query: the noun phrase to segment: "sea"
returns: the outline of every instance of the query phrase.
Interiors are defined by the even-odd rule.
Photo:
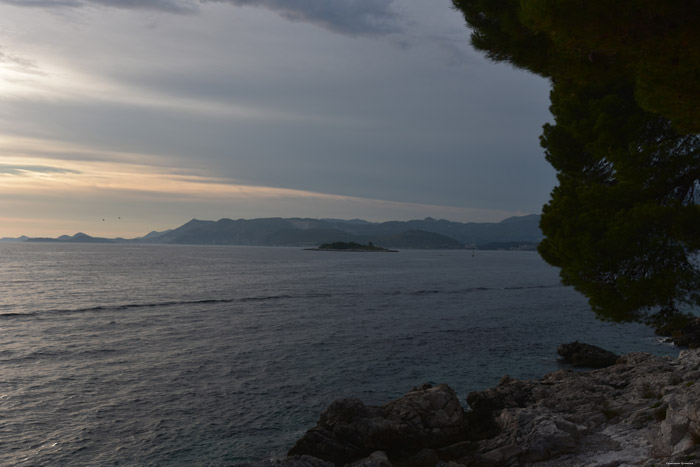
[[[465,405],[466,394],[496,385],[501,377],[536,378],[565,367],[556,354],[557,345],[576,340],[601,346],[617,353],[640,351],[676,357],[678,349],[659,340],[648,327],[637,324],[616,324],[597,320],[580,293],[559,283],[558,270],[544,263],[535,252],[499,251],[403,251],[395,253],[325,252],[292,248],[108,244],[0,243],[0,465],[35,466],[125,465],[172,466],[221,466],[283,456],[336,398],[357,397],[369,404],[384,404],[423,383],[449,383]]]

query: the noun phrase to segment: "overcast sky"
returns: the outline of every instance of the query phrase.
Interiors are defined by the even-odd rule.
[[[315,217],[362,218],[375,221],[431,217],[462,221],[497,221],[516,214],[539,213],[556,181],[538,143],[541,125],[549,119],[547,81],[505,65],[490,63],[469,47],[469,34],[462,16],[443,0],[0,0],[0,236],[75,234],[134,236],[177,226],[193,218]]]

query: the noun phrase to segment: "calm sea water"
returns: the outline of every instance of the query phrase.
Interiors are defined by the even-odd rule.
[[[535,378],[558,368],[556,345],[578,339],[618,352],[643,351],[676,356],[677,349],[660,343],[645,326],[608,324],[596,321],[580,294],[559,284],[557,271],[543,263],[536,253],[440,251],[403,251],[397,254],[315,252],[288,248],[58,244],[4,244],[0,246],[0,465],[223,465],[281,455],[316,421],[321,410],[338,397],[360,397],[368,403],[385,403],[423,382],[449,383],[463,399],[469,391],[491,387],[506,373],[519,378]]]

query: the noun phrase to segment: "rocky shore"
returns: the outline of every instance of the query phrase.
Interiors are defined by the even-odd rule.
[[[355,467],[490,466],[591,466],[602,467],[700,464],[700,349],[682,351],[676,360],[636,352],[617,358],[611,366],[591,371],[558,370],[537,380],[516,380],[505,375],[496,387],[468,394],[467,409],[463,408],[453,389],[444,384],[433,386],[427,384],[414,388],[401,398],[381,406],[367,406],[359,399],[343,399],[334,402],[322,413],[317,425],[309,430],[296,444],[285,459],[261,461],[247,466],[331,467],[347,465]]]

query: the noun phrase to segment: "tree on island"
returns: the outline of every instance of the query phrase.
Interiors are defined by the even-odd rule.
[[[692,316],[679,312],[678,304],[700,305],[700,271],[698,264],[700,245],[700,86],[700,2],[653,2],[649,0],[622,0],[618,2],[558,0],[453,0],[472,30],[471,43],[494,61],[505,61],[551,80],[551,108],[555,123],[544,125],[541,143],[559,181],[542,213],[541,225],[545,238],[538,249],[546,261],[561,268],[562,281],[585,294],[599,318],[621,321],[646,320],[661,329],[671,323],[687,323]]]
[[[337,250],[360,251],[380,251],[384,252],[389,251],[393,251],[382,247],[377,247],[371,241],[366,245],[360,244],[356,242],[340,242],[326,243],[319,246],[317,250]]]

